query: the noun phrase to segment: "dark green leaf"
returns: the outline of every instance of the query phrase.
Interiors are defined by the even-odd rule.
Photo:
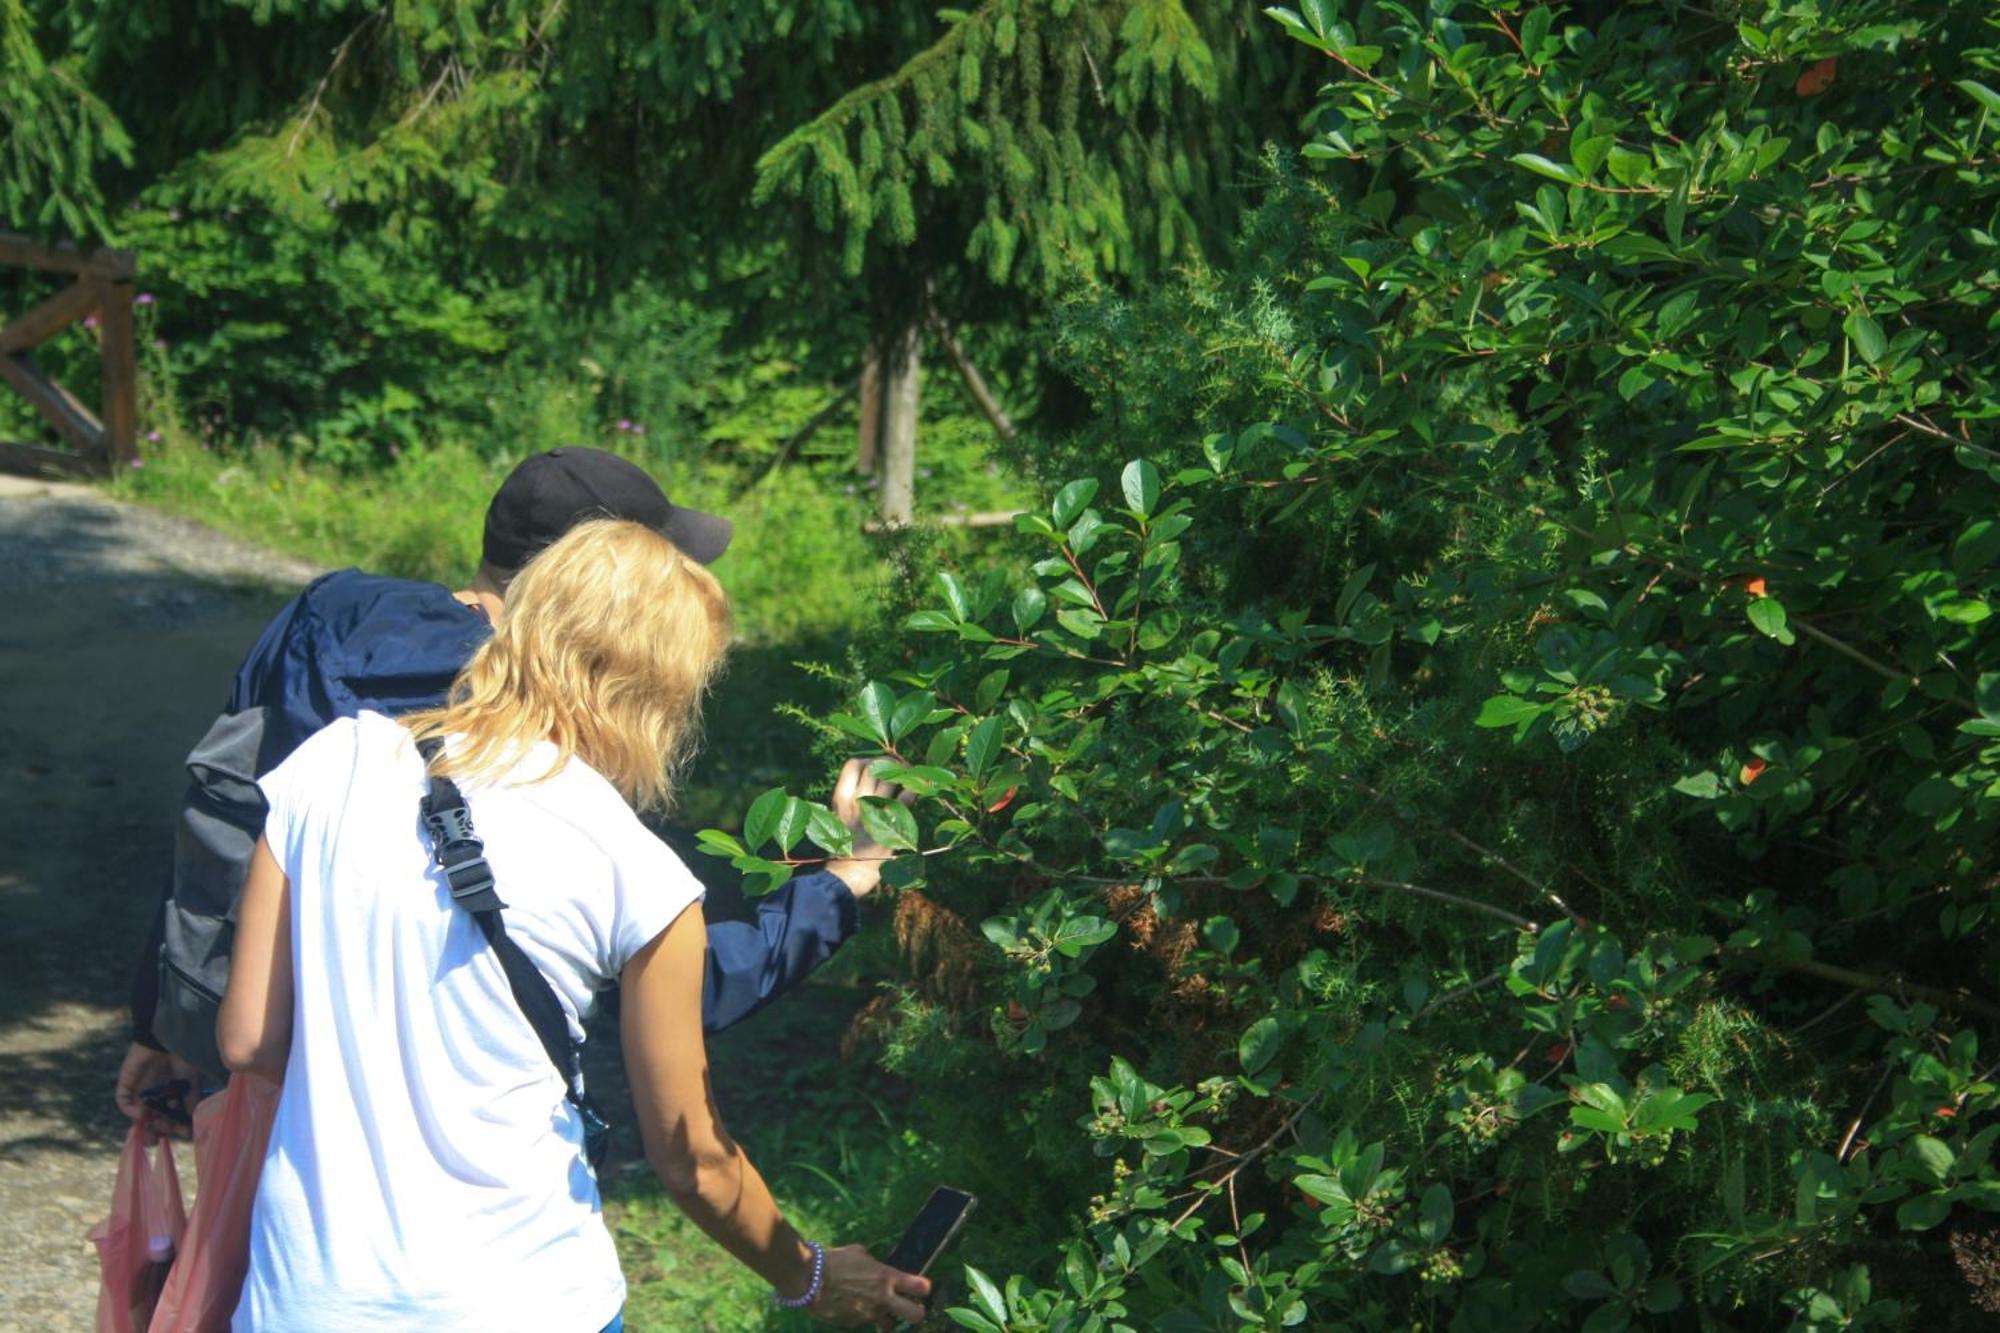
[[[1483,728],[1510,727],[1542,715],[1549,706],[1509,694],[1491,696],[1483,702],[1474,724]]]
[[[1098,492],[1098,483],[1093,479],[1084,479],[1071,482],[1061,488],[1052,504],[1050,516],[1056,529],[1068,529]]]
[[[1746,613],[1751,624],[1762,634],[1788,644],[1794,640],[1788,625],[1786,611],[1782,604],[1773,597],[1753,598],[1747,605]]]
[[[1951,1200],[1942,1193],[1929,1193],[1912,1197],[1904,1201],[1897,1209],[1896,1216],[1898,1227],[1905,1231],[1925,1231],[1934,1228],[1948,1217],[1952,1207]]]
[[[917,849],[918,832],[913,813],[899,801],[889,798],[869,796],[862,799],[860,812],[863,829],[876,842],[885,848],[897,851],[908,851]]]
[[[1145,460],[1135,460],[1127,465],[1121,477],[1121,484],[1127,507],[1142,518],[1150,517],[1158,503],[1162,487],[1160,475],[1152,463]]]
[[[1240,1037],[1238,1049],[1239,1061],[1245,1074],[1255,1074],[1268,1064],[1283,1044],[1285,1033],[1283,1025],[1277,1017],[1268,1015],[1253,1023]]]
[[[1103,943],[1117,934],[1117,926],[1108,920],[1093,916],[1079,916],[1065,919],[1052,937],[1052,942],[1057,950],[1068,957],[1077,957],[1087,948]]]
[[[862,691],[859,697],[861,717],[872,728],[874,737],[886,743],[890,741],[890,717],[895,705],[895,695],[888,686],[879,682],[871,682]]]
[[[935,706],[935,698],[929,691],[915,691],[898,701],[890,714],[889,733],[892,742],[899,742],[915,727],[925,721]]]
[[[966,748],[967,771],[976,777],[983,774],[999,751],[1003,726],[999,717],[989,717],[977,725],[968,738]]]
[[[1012,604],[1012,615],[1018,630],[1024,634],[1040,621],[1047,607],[1047,596],[1040,587],[1027,587],[1017,594]]]
[[[979,1311],[997,1326],[1005,1327],[1008,1319],[1008,1314],[1004,1300],[997,1286],[980,1270],[970,1265],[965,1265],[963,1271],[972,1290],[973,1299]]]
[[[1887,341],[1881,326],[1868,314],[1857,311],[1847,316],[1843,323],[1843,329],[1864,361],[1871,365],[1878,363],[1886,353]]]
[[[1988,113],[2000,113],[2000,94],[1980,83],[1968,79],[1955,81],[1955,86],[1973,98]]]
[[[760,795],[752,804],[745,816],[743,827],[744,842],[749,849],[757,849],[771,839],[791,798],[783,788],[773,788]]]
[[[852,849],[852,831],[829,808],[815,804],[809,806],[806,832],[812,841],[832,856],[839,857],[848,855]]]
[[[1583,178],[1575,168],[1565,164],[1560,164],[1538,154],[1520,153],[1512,156],[1510,161],[1529,170],[1563,183],[1573,185],[1581,183]]]

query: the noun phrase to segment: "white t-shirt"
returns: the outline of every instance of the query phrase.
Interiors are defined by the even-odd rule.
[[[295,994],[291,1055],[254,1209],[248,1274],[233,1326],[237,1331],[464,1330],[480,1333],[595,1333],[621,1310],[626,1290],[573,1107],[472,916],[452,902],[420,824],[425,769],[406,730],[381,714],[365,713],[319,731],[260,783],[271,809],[264,833],[290,881]],[[461,785],[497,881],[509,934],[552,983],[578,1037],[598,991],[703,893],[698,881],[599,774],[575,758],[555,778],[536,783],[555,753],[544,743],[501,784]]]

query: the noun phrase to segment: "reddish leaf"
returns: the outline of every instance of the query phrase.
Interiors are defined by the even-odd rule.
[[[1749,785],[1759,778],[1769,765],[1764,759],[1753,757],[1744,763],[1739,772],[1739,782],[1743,785]]]
[[[1018,787],[1010,787],[1004,794],[991,804],[986,807],[986,812],[993,813],[1004,809],[1012,802],[1018,791]]]
[[[1829,57],[1818,62],[1805,71],[1798,80],[1795,91],[1801,97],[1812,97],[1824,92],[1836,82],[1837,58]]]

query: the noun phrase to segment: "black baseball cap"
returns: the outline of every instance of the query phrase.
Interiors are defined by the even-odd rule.
[[[494,496],[485,517],[483,547],[484,562],[497,569],[514,571],[577,524],[593,518],[614,518],[638,522],[662,534],[690,558],[707,565],[722,555],[731,541],[732,525],[727,519],[673,504],[649,474],[629,461],[604,451],[578,446],[566,446],[528,457],[511,472]]]

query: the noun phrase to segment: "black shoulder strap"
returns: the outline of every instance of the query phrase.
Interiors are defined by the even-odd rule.
[[[602,1117],[584,1094],[578,1046],[570,1037],[567,1019],[550,982],[507,934],[502,912],[505,905],[495,890],[495,882],[462,794],[452,780],[431,774],[422,804],[423,820],[438,864],[445,872],[454,900],[471,914],[501,962],[516,1001],[565,1084],[568,1098],[584,1115],[587,1129]],[[427,765],[433,762],[443,746],[435,737],[417,743]]]

